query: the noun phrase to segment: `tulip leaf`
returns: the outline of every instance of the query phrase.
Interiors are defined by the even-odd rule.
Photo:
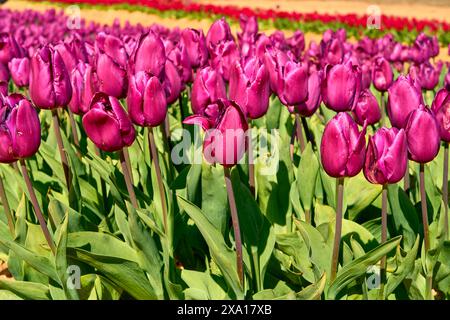
[[[184,291],[186,299],[191,300],[228,300],[229,298],[225,291],[219,283],[213,278],[209,272],[200,272],[191,270],[183,269],[181,275],[181,277],[188,286],[188,288]]]
[[[315,190],[316,178],[318,173],[319,167],[319,163],[317,158],[312,148],[311,143],[308,143],[304,151],[303,151],[298,169],[297,178],[297,188],[300,194],[300,198],[304,209],[310,211],[311,207]]]
[[[50,295],[49,288],[43,284],[26,281],[4,280],[0,278],[0,289],[4,289],[21,298],[27,300],[50,300]]]

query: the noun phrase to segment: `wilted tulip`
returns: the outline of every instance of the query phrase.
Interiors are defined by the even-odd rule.
[[[67,106],[71,99],[72,91],[70,80],[70,76],[58,51],[57,51],[47,45],[36,52],[34,56],[31,58],[30,81],[29,91],[31,99],[38,108],[45,109],[53,109],[58,107]]]
[[[392,84],[393,80],[393,74],[391,66],[389,62],[383,57],[377,57],[374,61],[372,78],[374,86],[378,91],[383,92],[387,91]]]
[[[118,38],[114,36],[105,34],[104,32],[98,34],[96,41],[97,58],[96,61],[96,74],[97,72],[99,90],[109,95],[120,99],[126,97],[127,83],[127,63],[128,57],[122,41]]]
[[[437,155],[439,151],[440,139],[439,127],[435,117],[429,109],[423,105],[420,105],[418,109],[412,111],[408,118],[408,121],[405,129],[407,138],[409,158],[414,161],[421,163],[426,163],[434,159]]]
[[[242,65],[238,60],[234,65],[234,67],[231,71],[229,93],[230,99],[235,101],[242,109],[247,116],[252,119],[256,119],[264,115],[267,111],[269,104],[270,91],[269,74],[264,64],[260,62],[257,57],[253,57]]]
[[[66,43],[60,43],[56,45],[55,44],[54,49],[59,52],[69,74],[71,74],[73,70],[74,70],[78,63],[78,59],[75,53],[73,51],[72,53],[72,48]]]
[[[135,141],[135,130],[131,121],[117,98],[116,98],[100,92],[95,94],[91,102],[90,110],[84,115],[82,120],[83,126],[87,135],[99,149],[107,152],[111,152],[120,150],[124,147],[129,146]]]
[[[428,90],[432,90],[437,86],[439,82],[440,76],[443,66],[443,62],[441,61],[438,62],[435,67],[428,61],[426,62],[421,64],[419,68],[419,81],[422,88]]]
[[[371,64],[369,63],[364,63],[360,65],[361,71],[361,90],[368,89],[369,89],[372,82],[372,75]]]
[[[322,71],[313,71],[308,77],[308,97],[306,101],[301,103],[296,107],[295,111],[301,115],[301,116],[308,117],[313,115],[320,105],[321,102],[320,87],[323,75]]]
[[[217,110],[223,110],[217,118],[213,126],[208,118],[196,115],[186,118],[182,123],[189,124],[197,124],[201,125],[203,129],[207,130],[203,146],[203,152],[206,159],[210,164],[218,163],[226,167],[231,167],[239,163],[246,151],[246,133],[248,126],[244,113],[239,106],[232,101],[219,99],[216,104],[218,104]]]
[[[136,74],[141,71],[144,71],[152,75],[158,77],[162,82],[164,78],[164,72],[166,57],[166,51],[163,43],[160,37],[152,31],[141,36],[135,48],[133,55],[130,60],[130,69],[132,74]]]
[[[204,66],[208,59],[208,52],[206,44],[206,40],[202,30],[200,30],[189,28],[187,28],[182,31],[182,41],[187,52],[190,61],[190,65],[194,68],[198,68]]]
[[[166,95],[163,86],[156,76],[152,76],[145,72],[141,71],[130,78],[130,85],[127,100],[129,115],[132,121],[139,126],[154,127],[160,125],[165,119],[167,112],[167,106]]]
[[[33,156],[39,148],[41,141],[41,131],[39,118],[37,112],[29,101],[23,96],[19,94],[14,94],[3,98],[3,103],[0,99],[0,105],[2,105],[0,109],[0,162],[5,163],[10,163],[15,161]]]
[[[23,58],[13,58],[9,63],[9,67],[11,74],[12,79],[16,86],[21,87],[25,87],[29,85],[30,71],[30,62],[29,58],[25,57]]]
[[[423,98],[419,84],[408,75],[406,76],[400,75],[388,90],[387,110],[392,126],[399,128],[405,128],[408,117],[410,113],[418,108],[420,104],[423,104]]]
[[[17,43],[15,39],[12,34],[4,33],[0,33],[0,64],[3,64],[7,65],[9,61],[13,58],[21,57],[22,55],[22,51],[20,47]]]
[[[366,127],[359,133],[357,125],[351,117],[345,112],[339,113],[328,122],[323,133],[321,144],[321,158],[323,167],[327,174],[335,178],[346,177],[351,177],[357,175],[361,170],[364,164],[365,140]]]
[[[322,98],[326,106],[331,109],[338,112],[351,110],[357,102],[361,86],[361,73],[358,67],[354,65],[348,60],[346,63],[333,66],[329,65],[325,68],[324,80],[322,83]]]
[[[433,101],[432,105],[432,109],[434,113],[439,126],[441,140],[448,142],[450,142],[450,92],[443,87],[436,95]]]
[[[378,102],[376,98],[369,89],[366,89],[361,92],[359,96],[358,101],[353,111],[355,121],[362,127],[367,120],[367,125],[371,125],[377,123],[381,118],[381,113]]]
[[[83,62],[79,62],[76,68],[72,71],[71,78],[71,83],[73,91],[72,98],[69,104],[70,110],[75,114],[81,115],[86,113],[89,109],[91,100],[96,90],[97,85],[95,75],[93,69],[91,65]]]
[[[204,111],[208,105],[215,103],[218,99],[226,99],[227,96],[225,84],[221,75],[214,69],[210,67],[206,67],[197,72],[197,75],[192,87],[191,97],[192,109],[195,114],[204,115]]]
[[[407,166],[407,144],[406,135],[403,129],[389,128],[390,129],[382,127],[373,136],[369,137],[369,141],[365,157],[364,169],[363,171],[365,176],[368,181],[374,184],[379,184],[383,185],[388,183],[391,184],[396,183],[404,177]]]

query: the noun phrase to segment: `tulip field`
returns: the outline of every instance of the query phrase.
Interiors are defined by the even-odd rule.
[[[232,9],[178,2],[142,1],[152,10],[198,14],[214,11],[215,19],[205,31],[182,26],[172,29],[156,24],[100,24],[83,20],[74,28],[63,11],[14,11],[0,7],[0,299],[51,300],[243,300],[446,300],[450,298],[450,244],[448,210],[450,119],[450,63],[449,26],[448,22],[387,19],[388,29],[367,33],[357,28],[366,17],[329,18],[315,15]],[[294,21],[297,30],[262,32],[258,20],[280,27]],[[321,41],[306,41],[302,24],[310,29],[320,24]],[[238,33],[231,32],[230,23],[239,23]]]

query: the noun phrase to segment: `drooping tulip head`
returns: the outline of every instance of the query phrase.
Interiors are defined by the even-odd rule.
[[[22,56],[22,51],[16,40],[12,34],[6,33],[0,33],[0,64],[4,64],[7,65],[10,60],[14,58],[18,58]]]
[[[331,109],[338,112],[351,110],[357,102],[357,99],[359,95],[361,86],[361,73],[358,66],[353,65],[349,60],[346,63],[333,66],[329,65],[325,68],[324,80],[322,83],[322,98],[326,106]]]
[[[270,91],[269,74],[265,65],[259,61],[258,57],[252,57],[243,64],[238,61],[234,64],[234,67],[231,71],[229,93],[230,99],[235,101],[242,109],[247,116],[252,119],[256,119],[264,115],[267,111],[269,104]]]
[[[191,99],[191,103],[192,109],[194,113],[200,115],[204,115],[204,111],[208,105],[215,103],[218,99],[226,99],[226,87],[222,77],[219,72],[214,69],[210,67],[206,67],[198,71],[192,87]]]
[[[421,64],[419,68],[419,72],[418,76],[420,84],[422,88],[428,90],[432,90],[437,86],[439,82],[440,76],[443,66],[443,61],[439,61],[434,67],[429,61],[426,62]]]
[[[408,117],[410,113],[418,108],[420,104],[423,104],[423,98],[419,84],[408,75],[406,76],[400,75],[388,90],[387,110],[392,126],[399,128],[405,128]]]
[[[355,121],[362,127],[367,120],[367,125],[372,125],[378,122],[381,118],[381,112],[376,98],[369,89],[366,89],[361,92],[359,96],[358,101],[353,111]]]
[[[163,86],[156,76],[152,76],[145,72],[141,71],[130,78],[130,86],[127,101],[128,109],[131,120],[136,124],[140,126],[153,127],[160,125],[165,119],[167,112],[167,106],[166,93]]]
[[[118,99],[112,96],[109,96],[104,93],[100,92],[95,94],[91,102],[90,110],[84,115],[82,120],[83,126],[87,135],[99,149],[108,152],[112,152],[120,150],[124,147],[129,146],[134,142],[136,134],[132,123],[127,114],[121,105]]]
[[[393,80],[393,75],[392,68],[389,62],[385,58],[380,56],[374,60],[372,77],[374,86],[378,91],[383,92],[387,91],[392,84]]]
[[[59,52],[47,45],[36,51],[35,55],[31,58],[30,67],[30,84],[29,91],[31,99],[38,108],[45,109],[53,109],[59,107],[67,106],[71,99],[72,95],[72,89],[69,75]]]
[[[441,140],[448,142],[450,142],[450,92],[443,87],[436,95],[433,101],[432,108],[439,126]]]
[[[412,111],[408,118],[407,124],[405,129],[408,143],[408,153],[409,159],[421,163],[426,163],[432,161],[437,155],[439,151],[440,141],[440,137],[439,126],[433,113],[428,108],[421,104],[416,110]]]
[[[365,176],[368,181],[374,184],[379,184],[383,185],[388,183],[391,184],[396,183],[404,177],[407,167],[407,141],[404,129],[388,128],[383,127],[376,132],[373,136],[369,137],[369,141],[365,157],[364,169],[363,171]]]
[[[30,102],[23,96],[19,94],[13,94],[7,97],[3,97],[0,101],[0,163],[11,163],[15,161],[33,156],[39,148],[41,141],[41,131],[39,118],[37,112]]]
[[[322,137],[321,146],[321,159],[323,167],[327,174],[335,178],[344,177],[351,177],[357,175],[361,170],[364,164],[365,148],[365,137],[366,127],[360,132],[357,125],[351,117],[345,112],[339,113],[327,123]]]

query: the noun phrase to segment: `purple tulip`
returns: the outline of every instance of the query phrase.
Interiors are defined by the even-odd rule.
[[[23,96],[19,94],[14,94],[3,98],[3,102],[0,101],[1,108],[0,109],[0,162],[5,163],[11,163],[15,161],[33,156],[39,148],[41,141],[41,133],[39,117],[35,109],[29,101]]]
[[[325,68],[325,78],[322,84],[322,98],[326,106],[331,109],[338,112],[351,110],[357,102],[361,86],[361,73],[358,67],[354,65],[348,60],[346,63],[333,66],[329,65]]]
[[[270,91],[269,76],[267,69],[263,63],[261,63],[257,57],[253,57],[244,64],[242,65],[238,60],[235,64],[231,72],[230,79],[229,95],[231,100],[234,100],[242,109],[247,116],[252,119],[257,119],[264,115],[267,111],[269,104]]]
[[[367,63],[364,63],[360,66],[361,70],[361,90],[368,89],[369,89],[372,82],[372,70],[371,65],[369,62],[365,62]]]
[[[206,39],[204,35],[202,30],[187,28],[182,31],[182,41],[187,52],[190,61],[190,65],[195,69],[203,66],[207,63],[208,57],[208,52],[206,44]]]
[[[440,141],[440,136],[439,127],[435,117],[429,109],[423,105],[420,105],[416,110],[412,111],[408,118],[408,121],[405,129],[407,138],[409,158],[414,161],[421,163],[426,163],[433,160],[437,155],[439,151]]]
[[[164,78],[164,73],[166,57],[166,51],[163,43],[161,39],[158,35],[151,31],[150,32],[142,35],[136,45],[135,50],[130,61],[132,75],[141,71],[145,71],[151,75],[158,77],[161,82]]]
[[[97,85],[96,78],[93,69],[90,64],[85,63],[80,61],[76,67],[72,72],[71,77],[71,83],[73,91],[72,98],[69,104],[69,108],[74,114],[83,115],[89,110],[92,97],[96,91]]]
[[[436,117],[439,127],[441,140],[448,142],[450,142],[450,92],[444,88],[440,89],[434,99],[432,105],[432,109]]]
[[[141,71],[130,78],[130,85],[127,100],[128,109],[131,120],[136,124],[140,126],[153,127],[160,125],[165,119],[167,112],[167,107],[166,94],[163,86],[156,76],[152,76],[145,72]]]
[[[231,68],[235,62],[239,59],[239,51],[235,42],[233,41],[225,41],[220,43],[219,43],[212,54],[211,61],[211,66],[219,70],[225,80],[229,82],[230,76]]]
[[[194,113],[200,115],[204,115],[204,112],[208,105],[215,103],[218,99],[226,99],[227,96],[226,91],[225,83],[221,75],[214,69],[210,67],[207,67],[197,72],[197,76],[193,83],[191,97],[191,103],[192,109]]]
[[[405,128],[409,114],[418,108],[420,104],[423,104],[423,100],[420,85],[409,76],[400,75],[388,90],[387,110],[392,126],[399,128]]]
[[[214,51],[214,48],[222,42],[234,41],[231,31],[230,27],[226,21],[224,17],[220,19],[215,21],[210,27],[206,36],[206,41],[208,49],[212,52]]]
[[[240,35],[242,37],[247,37],[251,36],[251,37],[255,36],[258,32],[258,24],[256,16],[252,15],[253,16],[248,16],[244,14],[240,14],[239,18],[239,22],[242,32]]]
[[[9,82],[10,76],[10,74],[7,66],[6,66],[1,63],[0,64],[0,81],[2,81]]]
[[[203,146],[203,152],[206,160],[212,164],[218,163],[226,167],[231,167],[239,163],[246,151],[246,133],[248,126],[244,113],[239,106],[232,101],[219,99],[216,104],[220,106],[213,108],[221,111],[214,124],[206,117],[196,115],[186,118],[182,123],[189,124],[196,124],[201,125],[204,130],[207,130]]]
[[[391,66],[389,62],[383,57],[378,57],[374,60],[373,69],[373,73],[372,77],[374,86],[378,91],[383,92],[387,91],[393,82],[393,74]]]
[[[297,59],[300,59],[303,52],[305,48],[305,40],[304,33],[299,30],[298,30],[294,32],[293,36],[292,36],[286,40],[290,48],[294,55]]]
[[[381,117],[381,113],[378,102],[376,98],[369,89],[366,89],[361,92],[359,96],[358,101],[353,111],[355,121],[362,127],[367,120],[367,125],[372,125],[380,121]]]
[[[127,83],[127,72],[126,70],[128,57],[122,41],[118,38],[114,36],[105,34],[103,32],[97,35],[96,44],[97,55],[96,64],[96,71],[98,79],[99,90],[109,95],[120,99],[126,97]]]
[[[321,62],[323,66],[328,65],[326,64],[335,65],[339,64],[343,61],[344,53],[344,47],[342,42],[338,35],[330,33],[324,35],[323,39],[320,44],[321,56]]]
[[[322,71],[313,71],[308,77],[308,97],[306,101],[299,104],[296,108],[296,112],[305,117],[309,117],[313,115],[319,107],[321,102],[320,86],[322,81],[323,74]]]
[[[0,64],[4,64],[7,65],[10,60],[14,58],[18,58],[22,56],[22,51],[20,47],[17,43],[15,39],[12,34],[4,33],[0,33]]]
[[[402,129],[399,130],[395,128],[385,128],[383,127],[376,132],[373,136],[369,137],[369,141],[365,157],[364,169],[363,171],[365,176],[368,181],[374,184],[391,184],[396,183],[404,177],[407,167],[407,143],[405,131]]]
[[[71,99],[72,93],[70,78],[61,56],[58,51],[47,45],[37,51],[31,59],[30,67],[30,82],[29,91],[31,99],[38,108],[45,109],[52,109],[60,107],[67,106]]]
[[[29,58],[26,57],[22,58],[12,58],[8,65],[10,70],[12,79],[16,86],[21,87],[25,87],[29,85],[30,71],[30,62]]]
[[[69,74],[73,73],[72,72],[76,67],[78,63],[78,59],[76,55],[72,50],[72,49],[69,44],[65,43],[60,43],[53,47],[57,51],[58,51],[64,63]]]
[[[429,90],[433,90],[438,84],[440,79],[440,75],[443,67],[443,62],[441,61],[438,62],[435,67],[428,61],[426,62],[421,64],[419,68],[419,73],[418,75],[420,84],[423,90],[424,89]]]
[[[321,146],[321,159],[323,167],[327,174],[334,178],[347,177],[351,177],[357,175],[361,170],[364,164],[365,148],[365,139],[366,127],[359,133],[357,125],[351,117],[345,112],[340,112],[327,123],[322,137]]]
[[[431,49],[432,51],[433,46],[431,38],[427,36],[423,33],[420,33],[415,40],[413,45],[410,51],[411,59],[413,61],[418,64],[420,64],[428,60],[432,53]]]
[[[90,110],[84,115],[82,120],[83,126],[87,135],[99,149],[108,152],[112,152],[120,150],[124,147],[129,146],[134,142],[136,134],[131,121],[117,98],[100,92],[95,94],[91,102]]]

